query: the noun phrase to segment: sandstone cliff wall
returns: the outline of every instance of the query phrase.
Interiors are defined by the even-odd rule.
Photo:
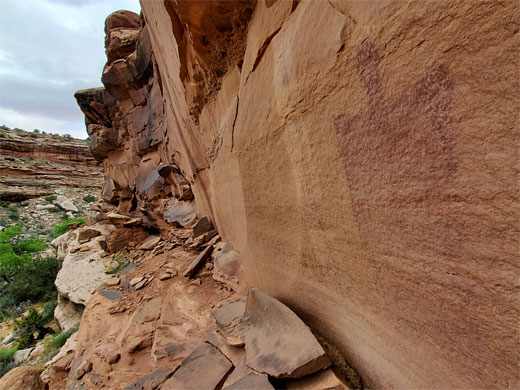
[[[519,236],[518,175],[518,2],[510,2],[297,1],[166,1],[142,0],[143,20],[114,14],[107,21],[107,62],[102,79],[106,89],[84,91],[76,96],[86,115],[94,153],[104,161],[107,178],[103,195],[121,212],[148,216],[148,223],[166,235],[185,210],[195,207],[199,216],[209,215],[223,238],[239,252],[248,285],[258,286],[288,304],[340,350],[373,387],[381,388],[512,388],[518,386],[518,241]]]

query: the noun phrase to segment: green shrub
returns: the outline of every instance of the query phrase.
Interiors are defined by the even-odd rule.
[[[7,227],[0,231],[0,243],[4,243],[9,242],[14,238],[22,233],[22,230],[20,226],[16,225],[12,225],[12,226]]]
[[[51,207],[53,208],[49,208],[48,211],[51,212],[56,213],[61,212],[61,209],[58,207]]]
[[[83,197],[83,201],[85,201],[87,203],[91,203],[95,201],[96,200],[95,196],[89,194]]]
[[[125,268],[130,264],[128,261],[125,261],[120,263],[115,266],[108,266],[107,269],[106,267],[104,272],[107,274],[116,274],[121,271]]]
[[[24,302],[36,302],[43,299],[51,299],[56,297],[56,291],[54,281],[62,263],[55,258],[49,257],[41,258],[33,257],[37,253],[43,251],[47,246],[44,240],[37,238],[24,239],[20,237],[22,230],[17,224],[6,228],[0,232],[0,314],[3,318],[17,314],[19,306]]]
[[[4,348],[0,348],[0,360],[12,360],[14,356],[14,353],[20,348],[16,347],[13,347],[8,349]]]
[[[14,362],[14,353],[20,348],[17,346],[12,348],[7,349],[3,348],[0,348],[0,378],[4,375],[10,370],[15,367]]]
[[[46,202],[51,203],[57,199],[57,196],[55,195],[49,195],[44,198]]]
[[[56,297],[56,290],[54,284],[57,274],[62,264],[56,258],[50,257],[40,259],[35,259],[24,262],[20,267],[10,282],[4,289],[5,295],[11,299],[6,303],[17,304],[23,302],[37,302],[43,299],[46,300]]]
[[[54,227],[52,235],[53,239],[54,238],[58,237],[67,232],[67,226],[72,223],[79,222],[83,225],[87,222],[84,218],[74,218],[72,219],[68,219],[64,221],[60,224]]]
[[[19,254],[40,252],[46,249],[47,245],[43,239],[33,238],[35,239],[29,239],[23,240],[17,243],[13,248],[15,253]]]
[[[8,212],[7,214],[8,218],[14,221],[16,221],[20,219],[19,213],[16,207],[12,206],[8,208]]]
[[[54,335],[48,340],[44,343],[44,354],[47,355],[55,350],[56,350],[62,347],[70,336],[71,335],[70,331],[66,331],[68,332],[61,332]]]
[[[32,134],[28,135],[32,138],[39,138],[38,134],[34,133],[30,133]]]
[[[42,315],[50,320],[51,319],[53,318],[55,309],[57,306],[57,300],[58,299],[54,298],[52,299],[47,301],[43,303],[42,308]]]
[[[0,207],[4,207],[5,208],[10,206],[10,202],[8,201],[0,200]]]
[[[48,189],[50,188],[50,184],[48,184],[44,183],[46,184],[41,184],[40,187],[44,189]]]
[[[65,213],[63,213],[60,218],[63,220],[65,220],[69,219],[69,216]]]
[[[52,329],[46,328],[47,319],[39,313],[35,308],[31,308],[20,320],[15,320],[15,331],[18,337],[17,338],[20,347],[24,348],[34,344],[35,341],[42,338],[48,333],[53,333]]]

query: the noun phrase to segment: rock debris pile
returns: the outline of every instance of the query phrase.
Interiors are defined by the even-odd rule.
[[[286,388],[315,389],[349,389],[347,378],[335,374],[328,356],[309,328],[285,305],[256,288],[250,289],[244,298],[237,274],[241,271],[239,257],[228,242],[220,242],[220,235],[207,235],[205,240],[195,241],[214,228],[203,219],[194,221],[190,227],[180,229],[170,238],[150,235],[139,243],[126,240],[122,249],[113,254],[103,243],[129,220],[117,214],[107,214],[105,220],[69,232],[54,241],[64,257],[64,267],[56,282],[61,296],[56,315],[65,329],[81,316],[80,328],[46,367],[42,377],[51,388],[72,390],[106,388],[111,389],[263,389]],[[125,265],[116,275],[110,275],[105,272],[115,262]],[[67,306],[72,304],[83,308],[75,316]],[[140,222],[132,221],[132,227],[143,226]]]

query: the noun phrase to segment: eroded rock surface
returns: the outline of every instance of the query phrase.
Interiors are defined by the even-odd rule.
[[[230,242],[240,257],[245,285],[256,286],[303,314],[310,325],[329,338],[375,388],[516,388],[519,383],[516,328],[518,321],[518,172],[517,89],[519,10],[518,2],[356,2],[339,0],[321,1],[142,1],[143,18],[124,12],[106,20],[108,62],[101,77],[105,88],[78,92],[76,97],[86,117],[93,153],[105,164],[104,207],[143,221],[143,225],[196,249],[203,245],[179,228],[192,228],[198,217],[207,217],[224,242]],[[170,345],[168,354],[178,356],[184,348]]]
[[[98,192],[102,184],[101,165],[92,157],[87,141],[54,135],[12,130],[0,129],[0,200],[9,201],[21,201],[53,194],[55,189],[60,187],[86,191]],[[41,184],[52,183],[52,188],[43,188]]]
[[[104,281],[110,278],[110,275],[106,274],[105,270],[109,264],[109,259],[105,256],[105,252],[101,244],[114,230],[114,226],[107,224],[92,225],[94,229],[100,231],[101,235],[92,238],[87,243],[81,244],[77,240],[78,231],[66,233],[66,239],[59,238],[52,242],[59,246],[66,246],[68,250],[63,260],[62,267],[57,276],[55,283],[59,293],[75,304],[86,305],[96,288],[101,285]]]
[[[11,370],[5,375],[0,379],[0,388],[4,390],[46,390],[47,388],[46,384],[41,380],[37,369],[33,367],[27,366],[23,366],[21,367],[17,367]]]

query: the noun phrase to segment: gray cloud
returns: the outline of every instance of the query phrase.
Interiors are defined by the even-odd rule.
[[[101,71],[106,60],[104,52],[104,19],[112,12],[119,9],[129,9],[139,13],[139,0],[25,0],[23,1],[3,1],[0,17],[0,124],[5,124],[11,127],[21,127],[19,121],[30,127],[48,131],[69,132],[76,136],[86,137],[83,122],[83,117],[76,105],[73,95],[76,90],[101,85],[100,80]]]

